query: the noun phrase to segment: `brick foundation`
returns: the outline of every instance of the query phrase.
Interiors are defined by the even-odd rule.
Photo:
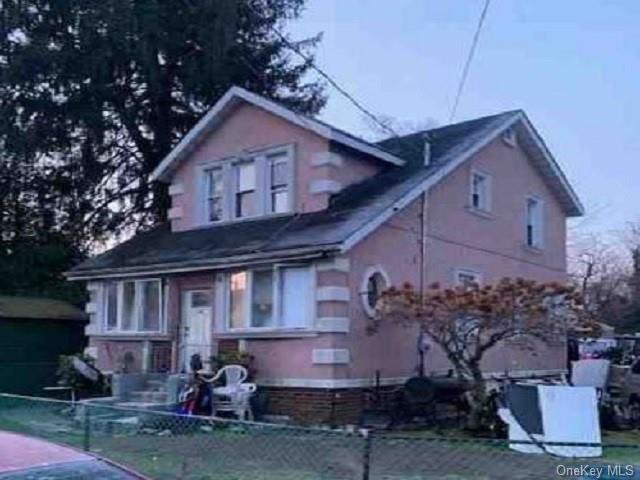
[[[362,415],[364,409],[371,407],[371,388],[363,388],[332,389],[304,388],[261,387],[259,388],[268,394],[268,413],[273,414],[290,416],[295,423],[307,425],[317,425],[342,426],[348,424],[356,424],[360,423]]]

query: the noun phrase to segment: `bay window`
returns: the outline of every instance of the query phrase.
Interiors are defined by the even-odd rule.
[[[258,330],[301,329],[310,328],[313,315],[313,271],[307,266],[278,265],[272,268],[239,271],[228,274],[224,277],[226,296],[224,313],[228,330]]]
[[[110,282],[106,283],[104,289],[104,326],[106,331],[134,333],[143,332],[160,332],[162,328],[163,299],[161,282],[157,280],[137,280],[133,281]]]

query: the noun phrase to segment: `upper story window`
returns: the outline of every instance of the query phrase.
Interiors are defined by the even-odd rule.
[[[126,333],[147,332],[160,332],[163,328],[162,324],[163,300],[161,282],[157,280],[138,280],[134,281],[106,282],[104,289],[104,327],[106,331]]]
[[[486,173],[473,170],[471,173],[470,184],[470,205],[473,209],[485,212],[491,212],[491,177]]]
[[[268,157],[269,167],[269,211],[272,213],[282,213],[289,211],[289,181],[290,183],[289,166],[290,162],[286,153],[279,153]]]
[[[202,200],[204,207],[203,223],[209,223],[276,214],[286,213],[292,210],[293,158],[293,146],[284,146],[253,153],[240,159],[232,158],[217,162],[212,168],[202,167],[204,174],[204,196]]]
[[[235,217],[240,218],[252,216],[256,215],[256,169],[255,160],[251,160],[240,163],[234,165],[234,173],[236,186],[234,206],[235,204]]]
[[[535,197],[527,197],[526,202],[526,226],[525,237],[526,245],[530,247],[539,248],[543,248],[543,232],[544,224],[543,201]]]
[[[214,168],[206,171],[207,193],[207,217],[208,221],[213,222],[221,220],[223,215],[223,185],[222,168]]]
[[[313,272],[308,266],[277,266],[272,268],[236,271],[223,276],[224,286],[222,290],[224,294],[223,308],[220,313],[225,320],[227,331],[253,330],[303,329],[311,327],[313,315]]]

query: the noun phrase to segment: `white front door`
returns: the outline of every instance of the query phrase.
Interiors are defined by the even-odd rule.
[[[199,354],[203,363],[208,362],[209,358],[212,353],[212,326],[213,322],[212,311],[212,292],[209,290],[189,290],[183,292],[182,297],[181,347],[181,363],[182,369],[186,372],[190,372],[190,360],[194,354]]]

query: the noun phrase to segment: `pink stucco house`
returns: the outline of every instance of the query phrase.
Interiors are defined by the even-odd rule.
[[[388,324],[374,337],[366,334],[378,290],[407,281],[421,287],[436,281],[450,285],[466,281],[493,282],[505,276],[564,281],[566,277],[566,218],[583,214],[581,203],[536,130],[522,111],[511,111],[372,144],[240,88],[231,88],[158,166],[150,180],[168,183],[171,197],[170,224],[154,228],[68,271],[69,279],[86,281],[90,292],[90,350],[103,371],[116,371],[126,362],[128,371],[151,372],[164,368],[174,372],[185,371],[192,353],[207,358],[222,349],[238,349],[254,355],[258,385],[269,393],[271,410],[304,419],[353,418],[362,406],[362,391],[373,385],[377,374],[381,385],[399,385],[416,372],[416,332]],[[544,375],[562,372],[565,365],[565,345],[562,340],[531,353],[506,343],[485,364],[486,371]],[[443,372],[450,368],[441,352],[430,350],[425,363],[426,372]]]

